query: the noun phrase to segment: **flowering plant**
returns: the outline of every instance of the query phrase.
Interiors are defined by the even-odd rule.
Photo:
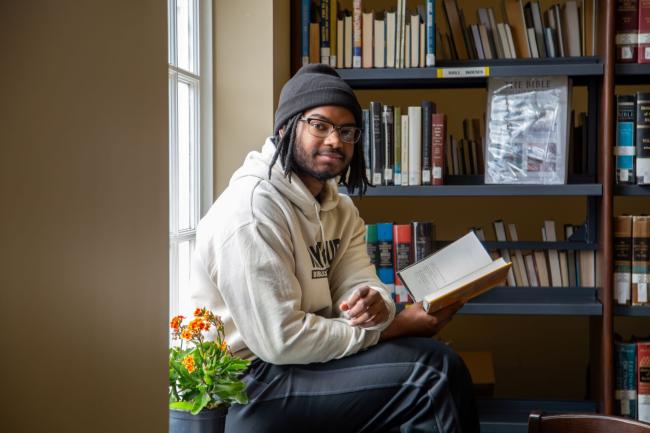
[[[179,341],[181,345],[170,347],[169,352],[169,396],[170,408],[189,411],[194,415],[204,409],[210,409],[220,406],[228,406],[234,402],[243,404],[248,402],[244,384],[239,377],[248,365],[248,361],[233,356],[224,337],[224,326],[219,316],[204,308],[196,308],[193,319],[184,325],[185,316],[174,316],[170,323],[173,339]],[[214,341],[207,341],[202,333],[214,328],[216,336]]]

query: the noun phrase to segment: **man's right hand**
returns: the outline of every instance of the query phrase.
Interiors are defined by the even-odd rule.
[[[432,313],[427,313],[423,308],[421,303],[416,303],[404,309],[395,317],[393,321],[381,334],[380,341],[383,341],[399,337],[410,336],[431,337],[438,333],[450,322],[454,315],[463,305],[463,303],[456,303]]]

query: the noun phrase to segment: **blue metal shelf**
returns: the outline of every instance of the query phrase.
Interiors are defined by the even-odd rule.
[[[650,317],[650,305],[625,306],[621,305],[614,305],[614,314],[617,316],[625,316],[646,317]]]
[[[576,84],[582,84],[581,77],[588,77],[599,76],[603,74],[603,65],[597,57],[573,57],[566,58],[495,60],[476,60],[445,62],[435,67],[417,68],[364,68],[338,69],[337,72],[354,88],[364,89],[381,88],[387,89],[457,87],[481,87],[485,85],[488,76],[500,77],[517,76],[531,76],[564,75],[573,77]],[[449,72],[462,71],[469,68],[478,69],[490,68],[483,76],[467,76],[462,74],[452,78],[440,78],[441,71]]]
[[[429,186],[381,186],[369,187],[366,192],[367,197],[416,197],[457,196],[602,196],[602,184],[568,184],[566,185],[451,185]],[[340,192],[347,194],[347,188],[341,187]]]
[[[485,399],[478,402],[480,416],[481,428],[481,433],[527,433],[528,429],[528,417],[530,413],[535,410],[540,410],[547,413],[560,413],[571,412],[592,413],[596,412],[596,404],[592,401],[551,401],[543,400],[539,401],[529,400],[517,400]]]
[[[619,196],[650,196],[650,186],[632,185],[615,185],[614,190],[614,195]]]
[[[460,310],[458,314],[489,315],[551,315],[596,316],[602,315],[602,305],[597,298],[597,289],[581,287],[496,287],[470,301]]]

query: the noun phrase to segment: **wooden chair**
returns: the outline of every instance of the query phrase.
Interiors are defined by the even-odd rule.
[[[612,416],[608,416],[590,413],[545,414],[541,412],[533,412],[529,415],[528,428],[528,433],[650,433],[650,424],[627,418]]]

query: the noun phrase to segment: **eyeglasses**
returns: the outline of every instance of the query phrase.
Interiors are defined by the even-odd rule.
[[[329,121],[317,118],[307,117],[308,118],[303,117],[298,120],[304,121],[309,126],[307,130],[312,136],[320,138],[326,138],[335,130],[337,131],[341,141],[352,144],[357,142],[361,135],[361,129],[354,126],[338,126]]]

